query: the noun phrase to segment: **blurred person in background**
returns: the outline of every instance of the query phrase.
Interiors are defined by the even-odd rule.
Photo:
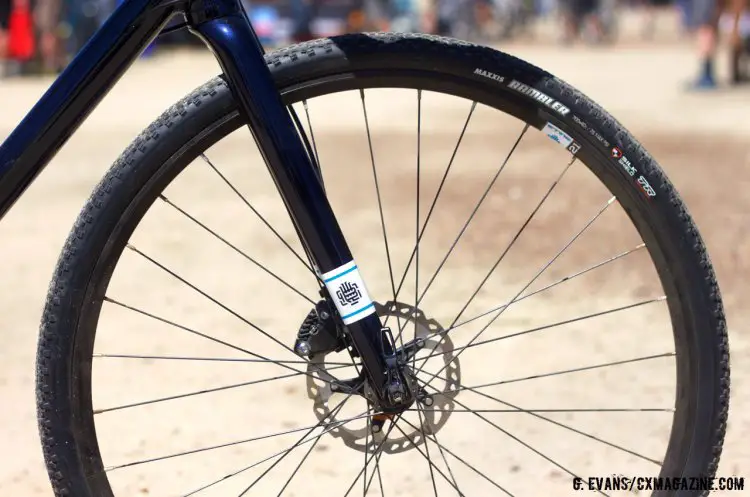
[[[653,39],[655,32],[655,16],[657,8],[669,2],[669,0],[638,0],[636,5],[639,5],[644,17],[643,21],[641,34],[643,38],[649,40]]]
[[[689,29],[691,24],[690,13],[692,0],[636,0],[634,4],[639,7],[643,15],[643,20],[641,26],[641,35],[646,40],[652,40],[656,34],[657,14],[660,10],[671,10],[676,9],[680,17],[680,24],[683,29]]]
[[[714,63],[716,53],[718,33],[718,23],[721,11],[719,3],[723,0],[694,0],[692,7],[693,25],[697,27],[696,32],[700,65],[699,74],[695,81],[690,83],[689,89],[712,89],[716,87]]]
[[[93,35],[114,9],[123,0],[63,0],[65,3],[65,9],[63,13],[64,21],[68,26],[67,30],[66,51],[71,55],[77,53]]]
[[[469,39],[476,24],[476,17],[478,0],[432,0],[432,4],[429,9],[428,23],[429,23],[428,31],[438,35],[463,39]]]
[[[740,32],[739,22],[743,13],[747,7],[747,0],[695,0],[692,8],[694,19],[694,24],[698,27],[696,32],[700,65],[699,73],[696,79],[689,84],[688,88],[694,90],[709,90],[717,87],[715,72],[715,62],[719,36],[719,24],[723,14],[728,14],[732,20],[730,39],[730,83],[735,84],[746,82],[746,77],[740,69],[742,59],[745,54],[745,48]]]
[[[426,31],[442,36],[452,36],[452,24],[457,14],[459,0],[432,0],[430,7],[426,15],[427,19],[427,25]]]
[[[730,34],[730,82],[734,84],[750,83],[750,1],[746,0],[733,0],[725,16],[727,23],[727,30]]]
[[[563,39],[563,43],[572,43],[584,33],[587,27],[592,28],[595,41],[599,41],[605,38],[606,33],[602,24],[599,12],[601,0],[560,0],[560,6],[563,13],[564,32]]]
[[[361,0],[358,7],[363,12],[365,23],[363,27],[365,29],[354,27],[349,28],[353,31],[389,31],[391,22],[391,14],[394,8],[393,0]]]
[[[419,18],[418,7],[415,0],[390,0],[390,15],[391,23],[390,30],[396,32],[412,32],[419,31]]]
[[[351,3],[351,11],[348,15],[346,21],[348,32],[372,31],[389,31],[390,17],[393,10],[398,11],[410,2],[399,1],[400,6],[389,0],[356,0]],[[313,21],[320,15],[324,0],[292,0],[293,25],[292,32],[292,41],[296,43],[312,40],[318,36],[313,29]]]
[[[10,70],[6,71],[11,74],[27,74],[50,73],[55,74],[62,70],[67,61],[61,48],[61,12],[64,0],[0,0],[0,66],[5,62],[10,64]],[[0,68],[0,75],[4,71]]]
[[[294,22],[292,37],[293,43],[299,43],[311,40],[314,38],[311,25],[316,13],[318,2],[314,0],[292,0],[292,11]]]
[[[35,0],[36,5],[34,11],[34,17],[39,44],[38,49],[41,65],[40,70],[45,73],[57,73],[62,70],[65,64],[61,50],[60,39],[60,26],[61,20],[62,0]]]
[[[0,0],[0,77],[5,76],[5,62],[7,57],[8,37],[8,32],[11,4],[11,0]]]
[[[3,12],[4,19],[0,19],[5,26],[0,25],[2,29],[2,52],[0,52],[0,65],[4,66],[2,70],[4,76],[6,72],[12,73],[21,73],[35,54],[36,44],[33,21],[29,0],[11,0],[8,5],[4,5],[2,9],[8,13]]]

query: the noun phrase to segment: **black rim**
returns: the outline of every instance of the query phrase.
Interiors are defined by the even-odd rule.
[[[76,368],[73,372],[74,426],[80,454],[86,454],[90,487],[96,495],[111,495],[99,452],[94,423],[91,394],[91,368],[95,331],[106,289],[126,242],[142,217],[159,197],[160,192],[189,164],[207,149],[243,124],[237,113],[233,113],[211,125],[172,157],[147,184],[129,206],[109,239],[107,246],[93,272],[77,329],[91,330],[82,334],[86,340],[78,340],[74,351]],[[686,306],[687,297],[680,294],[675,280],[684,276],[671,273],[658,239],[653,234],[659,230],[633,208],[644,201],[621,183],[606,165],[606,158],[594,155],[596,150],[580,154],[581,161],[592,170],[619,200],[641,235],[660,275],[670,311],[676,343],[677,397],[668,454],[664,459],[663,474],[674,475],[682,472],[690,454],[688,442],[695,428],[697,393],[684,391],[686,387],[698,384],[695,332],[686,323],[681,305]],[[362,88],[392,87],[439,91],[491,106],[522,119],[533,127],[541,128],[539,116],[514,106],[487,88],[472,81],[445,80],[440,82],[428,72],[407,71],[394,75],[392,70],[386,75],[375,71],[367,71],[352,78],[350,74],[334,75],[302,83],[285,93],[290,103],[338,91]],[[561,127],[577,139],[585,142],[589,137],[575,135],[561,123]],[[427,274],[416,282],[421,289],[429,280]],[[313,132],[310,138],[315,148],[315,138]],[[367,474],[371,483],[375,472]],[[444,478],[435,472],[433,478]],[[457,318],[452,325],[462,324]],[[394,298],[398,289],[394,284]],[[413,257],[419,257],[416,249]]]

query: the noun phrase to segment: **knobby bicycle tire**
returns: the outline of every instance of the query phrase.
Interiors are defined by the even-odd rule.
[[[540,129],[550,122],[572,137],[579,146],[578,157],[615,194],[644,239],[667,296],[676,344],[677,401],[670,440],[661,473],[665,476],[715,476],[728,416],[729,382],[729,357],[726,326],[721,298],[709,257],[696,227],[675,189],[646,150],[609,114],[576,89],[543,70],[496,50],[448,39],[424,35],[358,34],[304,43],[268,54],[266,60],[286,101],[361,87],[406,87],[447,92],[493,106]],[[99,453],[91,408],[91,357],[98,315],[109,278],[131,231],[164,187],[202,151],[244,124],[224,79],[216,77],[167,110],[134,141],[105,176],[84,207],[63,249],[50,287],[41,326],[37,360],[37,396],[39,425],[46,463],[56,496],[88,497],[112,495]]]

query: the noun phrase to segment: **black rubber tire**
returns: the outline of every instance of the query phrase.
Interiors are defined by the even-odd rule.
[[[267,63],[287,101],[364,85],[414,87],[453,93],[499,108],[539,128],[551,121],[580,143],[579,158],[605,183],[628,213],[646,243],[665,290],[673,325],[677,356],[676,410],[662,476],[715,476],[728,416],[729,382],[729,358],[725,319],[719,290],[704,244],[682,201],[655,161],[625,129],[587,97],[543,70],[501,52],[453,40],[421,35],[361,34],[314,41],[267,54]],[[63,249],[48,295],[41,325],[37,362],[37,397],[39,426],[47,468],[56,496],[103,497],[113,495],[102,469],[91,408],[91,356],[98,317],[106,287],[130,233],[165,186],[201,152],[242,124],[229,90],[221,78],[215,78],[169,109],[135,140],[105,176],[84,207]],[[632,178],[613,156],[613,146],[628,158],[637,171]],[[528,85],[518,92],[508,85],[513,80]],[[653,191],[640,185],[636,178],[643,178]],[[707,492],[685,492],[678,495],[695,495]]]

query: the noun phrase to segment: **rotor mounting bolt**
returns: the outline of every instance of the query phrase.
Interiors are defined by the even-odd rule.
[[[370,429],[373,434],[376,434],[381,432],[384,424],[387,419],[392,419],[391,415],[383,414],[376,414],[371,418],[370,425]]]
[[[426,406],[429,407],[433,405],[434,403],[434,401],[432,397],[430,396],[425,396],[421,399],[421,403]]]
[[[306,341],[301,341],[296,344],[295,349],[295,350],[299,355],[303,356],[307,356],[311,353],[311,348],[310,344]]]

